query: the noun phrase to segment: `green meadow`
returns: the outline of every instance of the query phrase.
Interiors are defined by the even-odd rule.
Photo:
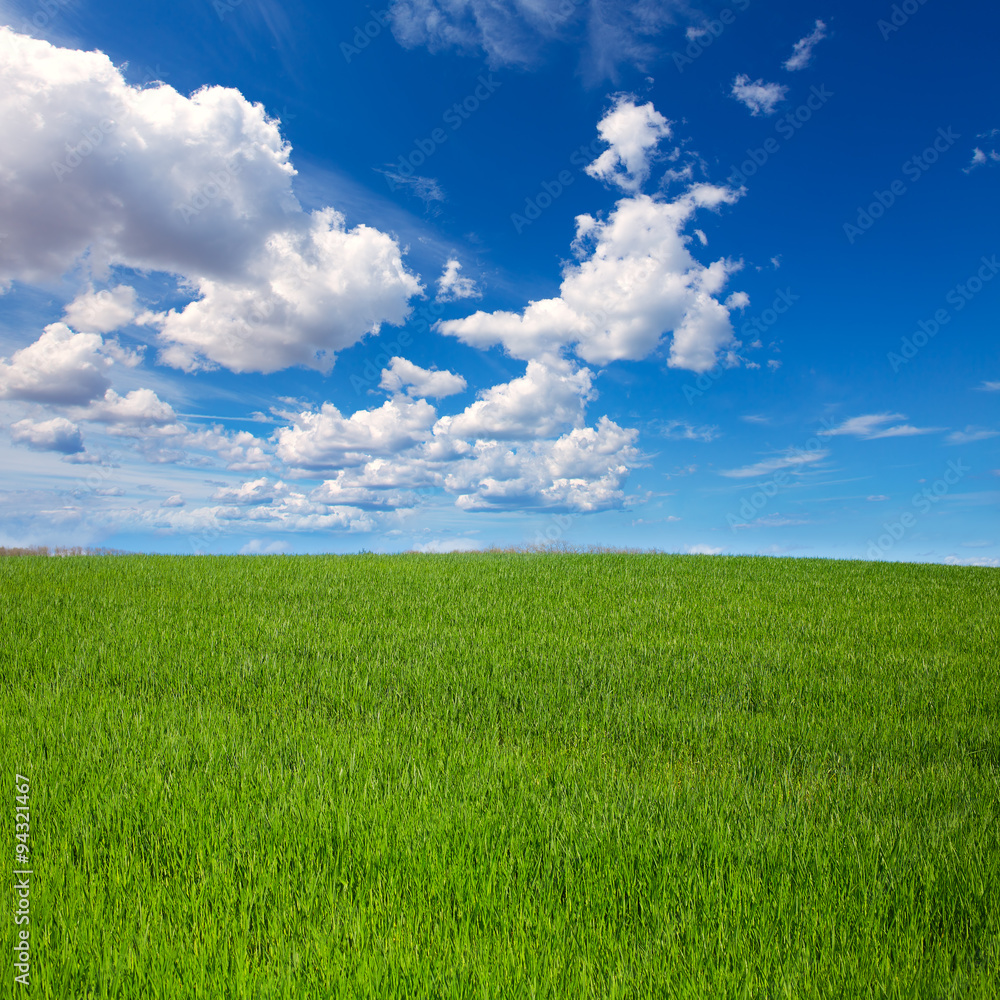
[[[31,998],[656,998],[980,998],[1000,995],[1000,570],[925,565],[653,555],[493,554],[316,557],[96,557],[0,559],[0,664],[6,877],[19,866],[15,854],[16,774],[30,782],[30,988],[15,986],[13,908],[4,918],[3,990]]]

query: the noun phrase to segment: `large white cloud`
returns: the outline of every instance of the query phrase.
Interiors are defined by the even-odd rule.
[[[480,394],[480,398],[455,417],[443,417],[437,427],[438,433],[469,440],[521,440],[553,436],[567,429],[582,427],[584,422],[584,404],[591,396],[592,373],[586,367],[575,371],[567,364],[553,366],[530,360],[524,376],[493,387]]]
[[[97,292],[91,287],[77,296],[66,308],[64,318],[67,325],[83,332],[106,333],[116,330],[133,320],[136,313],[136,296],[135,289],[126,285],[119,285],[112,289],[103,289]]]
[[[387,369],[383,369],[379,387],[391,392],[406,392],[409,396],[440,398],[465,391],[467,384],[463,377],[449,371],[425,369],[401,357],[393,356]]]
[[[426,402],[397,395],[377,409],[359,411],[348,418],[326,403],[319,412],[305,411],[276,433],[278,457],[292,468],[336,471],[311,498],[369,509],[411,506],[416,500],[407,490],[436,488],[454,496],[457,506],[466,510],[541,508],[589,511],[618,506],[624,502],[624,483],[630,469],[639,463],[635,430],[625,429],[602,416],[595,427],[585,426],[585,403],[593,397],[591,371],[557,359],[549,364],[531,360],[524,375],[480,393],[480,398],[459,413],[438,418],[435,409]]]
[[[106,372],[115,362],[102,352],[103,342],[101,335],[93,333],[76,333],[63,323],[54,323],[47,326],[37,341],[13,354],[10,360],[0,358],[0,398],[64,405],[85,404],[102,395],[111,384]]]
[[[0,63],[0,131],[18,140],[0,145],[0,210],[7,238],[0,242],[0,284],[50,279],[66,272],[83,257],[98,277],[112,264],[179,275],[200,297],[183,311],[143,318],[161,325],[165,360],[186,370],[218,363],[240,370],[271,371],[297,363],[329,371],[334,353],[387,323],[401,323],[420,284],[403,264],[399,245],[388,235],[362,225],[347,230],[343,216],[331,209],[304,212],[292,192],[293,168],[277,122],[235,89],[209,86],[186,98],[169,86],[131,87],[103,53],[65,49],[0,28],[6,58]],[[97,305],[82,297],[70,309],[75,318],[92,316]],[[108,309],[96,321],[107,328]]]
[[[436,420],[436,410],[425,400],[413,400],[397,395],[375,410],[361,410],[345,418],[333,404],[325,403],[318,412],[302,412],[291,427],[281,428],[277,434],[277,454],[290,468],[317,469],[359,464],[372,455],[391,455],[410,448],[425,438]]]
[[[730,188],[697,183],[671,202],[641,194],[620,200],[606,221],[588,215],[578,216],[575,246],[583,260],[565,267],[559,297],[532,302],[520,313],[479,311],[465,318],[440,322],[437,329],[481,349],[501,343],[513,357],[525,359],[551,357],[567,346],[574,346],[577,354],[588,362],[602,364],[615,360],[642,360],[656,350],[664,334],[671,333],[669,366],[701,372],[713,367],[720,353],[735,340],[727,306],[715,298],[740,265],[723,258],[706,267],[693,258],[683,229],[697,209],[733,203],[740,195]],[[745,297],[732,298],[730,305],[745,303]]]
[[[638,107],[632,98],[622,95],[616,99],[614,107],[606,113],[598,125],[599,135],[610,147],[585,169],[588,174],[607,183],[612,183],[629,192],[638,192],[649,177],[651,156],[660,140],[671,136],[671,125],[654,107],[651,102]]]
[[[21,420],[11,425],[10,432],[12,443],[25,445],[33,450],[45,451],[49,450],[71,455],[82,452],[84,448],[82,435],[79,427],[64,417],[58,417],[44,421]]]

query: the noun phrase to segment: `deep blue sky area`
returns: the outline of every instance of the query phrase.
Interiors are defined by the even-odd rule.
[[[1000,565],[1000,360],[998,356],[1000,125],[994,82],[1000,10],[971,2],[682,3],[671,0],[391,0],[385,5],[209,0],[144,3],[0,2],[0,114],[4,119],[0,203],[0,545],[74,544],[169,552],[435,551],[546,543]]]

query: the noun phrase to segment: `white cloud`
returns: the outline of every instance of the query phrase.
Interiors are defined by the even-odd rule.
[[[441,398],[465,391],[467,387],[466,380],[461,376],[449,371],[425,369],[401,357],[395,356],[390,359],[389,368],[383,369],[379,387],[393,393],[405,392],[412,397],[422,397]]]
[[[451,539],[435,539],[425,543],[415,543],[412,551],[429,554],[459,552],[470,552],[481,551],[483,544],[473,539],[463,538],[455,538]]]
[[[819,431],[819,436],[831,436],[848,435],[870,440],[885,438],[912,436],[938,432],[942,428],[919,428],[906,424],[885,426],[893,421],[906,419],[905,415],[892,413],[881,413],[864,415],[850,418],[837,427]]]
[[[291,547],[286,541],[267,541],[255,538],[246,543],[240,550],[240,555],[266,555],[281,554],[289,552]]]
[[[174,494],[163,500],[160,504],[161,508],[178,508],[183,507],[186,505],[183,497],[179,494]]]
[[[410,189],[413,195],[423,201],[428,209],[437,202],[442,202],[446,200],[445,194],[436,179],[413,174],[405,175],[390,169],[377,170],[386,178],[390,190],[394,192],[397,188]]]
[[[456,259],[452,258],[447,261],[443,272],[437,281],[438,292],[436,298],[437,302],[449,302],[472,298],[480,298],[482,294],[478,289],[473,279],[459,275],[463,265]]]
[[[826,26],[824,22],[817,19],[813,31],[795,43],[792,56],[784,64],[784,68],[789,71],[796,71],[806,68],[811,62],[814,47],[822,40],[826,38]]]
[[[69,455],[77,454],[84,450],[82,434],[78,426],[64,417],[57,417],[46,421],[36,422],[26,419],[14,423],[10,428],[11,441],[15,444],[22,444],[33,450],[44,451],[54,451]]]
[[[523,312],[478,312],[462,319],[438,322],[437,329],[481,349],[501,343],[512,356],[526,360],[552,357],[571,344],[583,360],[600,365],[615,360],[642,360],[658,348],[662,335],[671,332],[669,366],[701,372],[714,367],[719,353],[734,341],[729,311],[716,297],[740,264],[722,258],[705,267],[693,258],[682,230],[698,208],[713,208],[734,202],[740,195],[728,188],[699,183],[672,201],[660,201],[644,194],[620,200],[606,221],[579,215],[574,246],[582,260],[565,267],[559,297],[530,302]]]
[[[482,49],[492,66],[509,65],[527,67],[538,61],[544,44],[558,39],[579,46],[582,51],[585,80],[590,84],[604,78],[616,79],[619,64],[629,62],[642,67],[657,54],[650,41],[674,20],[674,11],[686,9],[678,0],[557,0],[392,0],[389,7],[393,33],[398,41],[406,47],[426,46],[432,52],[450,49],[471,53]]]
[[[720,547],[715,547],[705,544],[697,544],[686,547],[686,553],[694,555],[719,555],[725,550]]]
[[[114,362],[102,352],[102,337],[94,333],[75,333],[63,323],[54,323],[47,326],[36,342],[14,353],[10,361],[0,358],[0,398],[66,405],[82,405],[103,394],[111,383],[105,374]]]
[[[0,146],[0,211],[8,238],[0,243],[0,287],[15,279],[31,282],[59,277],[83,259],[96,276],[116,265],[177,275],[200,296],[197,302],[166,315],[139,317],[162,327],[163,361],[188,370],[222,363],[236,371],[272,371],[298,363],[328,372],[335,353],[386,323],[402,323],[420,283],[404,267],[399,246],[390,236],[361,224],[348,231],[343,216],[332,209],[304,212],[293,194],[290,150],[273,119],[235,89],[213,86],[185,98],[169,86],[131,87],[103,53],[62,49],[0,27],[0,42],[7,50],[0,67],[0,131],[20,140]],[[97,308],[84,294],[73,311],[82,315]]]
[[[437,417],[434,407],[425,400],[412,400],[397,394],[377,409],[359,411],[345,418],[332,403],[324,403],[320,412],[302,412],[292,426],[279,429],[277,433],[277,454],[290,468],[321,469],[361,464],[367,457],[392,455],[412,447],[427,436]]]
[[[989,439],[995,437],[1000,436],[1000,431],[976,427],[971,425],[966,427],[964,431],[955,431],[948,435],[946,440],[952,444],[967,444]]]
[[[1000,567],[1000,559],[991,557],[960,557],[953,555],[949,555],[944,560],[945,564],[950,565],[986,567]]]
[[[146,388],[129,391],[124,397],[120,396],[112,389],[108,389],[101,400],[94,401],[88,408],[78,414],[78,418],[105,423],[140,426],[173,424],[176,420],[176,414],[170,405],[160,400],[154,391]]]
[[[585,368],[574,370],[569,364],[547,365],[531,360],[524,375],[480,393],[479,399],[457,416],[441,418],[436,432],[470,440],[522,440],[554,436],[571,428],[584,426],[584,403],[592,397],[592,372]]]
[[[136,296],[135,289],[126,285],[119,285],[112,289],[105,289],[95,292],[92,287],[81,293],[66,307],[64,318],[66,324],[80,331],[90,333],[108,333],[130,323],[136,314]]]
[[[237,487],[224,487],[215,491],[212,496],[212,500],[226,504],[249,505],[265,504],[284,497],[288,496],[291,491],[282,481],[271,481],[266,476],[255,480],[246,482]]]
[[[681,440],[695,440],[709,443],[721,436],[717,426],[695,426],[683,420],[671,420],[669,421],[653,421],[650,426],[651,431],[668,439]]]
[[[721,475],[731,478],[748,478],[766,476],[787,469],[797,470],[803,467],[823,460],[829,455],[829,450],[818,449],[811,451],[803,451],[793,450],[771,459],[766,459],[753,464],[734,469],[722,471]]]
[[[784,99],[787,92],[788,87],[775,83],[766,83],[761,79],[752,82],[746,74],[740,74],[734,80],[731,95],[745,105],[754,116],[762,114],[767,115],[774,113],[777,104]]]
[[[984,381],[981,386],[977,387],[982,391],[986,391],[995,392],[1000,391],[1000,381]]]
[[[613,108],[607,112],[598,124],[598,134],[610,147],[585,168],[587,174],[606,183],[612,183],[630,193],[638,192],[649,177],[651,156],[660,140],[671,136],[671,123],[656,110],[651,102],[638,107],[630,95],[618,95]]]

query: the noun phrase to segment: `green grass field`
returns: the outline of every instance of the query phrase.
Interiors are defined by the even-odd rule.
[[[2,749],[7,795],[4,848],[14,870],[15,773],[30,780],[30,988],[12,995],[69,998],[384,997],[971,998],[1000,996],[1000,570],[922,565],[650,555],[485,554],[448,556],[11,558],[0,560]],[[4,946],[4,990],[15,976],[11,946]]]

